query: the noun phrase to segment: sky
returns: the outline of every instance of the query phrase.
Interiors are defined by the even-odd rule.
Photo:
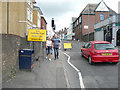
[[[36,6],[39,6],[43,13],[43,15],[45,18],[48,24],[47,25],[47,30],[51,30],[52,29],[51,26],[51,22],[52,18],[54,18],[56,27],[57,32],[58,31],[62,29],[64,29],[64,27],[67,27],[68,28],[71,22],[73,16],[74,17],[78,17],[82,11],[86,6],[88,4],[97,4],[102,0],[36,0],[37,3]],[[104,1],[107,5],[109,7],[118,13],[118,3],[120,0],[104,0]]]

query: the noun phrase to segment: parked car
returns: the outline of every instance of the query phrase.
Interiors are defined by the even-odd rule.
[[[89,60],[89,64],[94,64],[96,62],[112,62],[113,64],[117,64],[119,61],[119,53],[117,49],[109,42],[105,41],[91,41],[89,42],[82,47],[81,50],[81,55],[85,57]]]

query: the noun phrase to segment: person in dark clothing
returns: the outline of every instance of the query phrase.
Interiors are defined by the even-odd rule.
[[[55,34],[55,38],[53,39],[52,39],[54,51],[54,59],[55,61],[57,57],[58,60],[59,56],[59,52],[60,44],[60,40],[57,36],[57,34]]]

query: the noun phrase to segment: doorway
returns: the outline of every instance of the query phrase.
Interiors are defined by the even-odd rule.
[[[116,41],[117,46],[120,46],[120,28],[117,32],[117,36]]]

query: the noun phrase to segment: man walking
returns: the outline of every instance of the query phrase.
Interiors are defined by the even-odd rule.
[[[54,49],[54,59],[55,61],[57,57],[58,60],[59,56],[59,52],[60,44],[60,40],[57,35],[58,34],[55,34],[55,38],[52,40]]]

